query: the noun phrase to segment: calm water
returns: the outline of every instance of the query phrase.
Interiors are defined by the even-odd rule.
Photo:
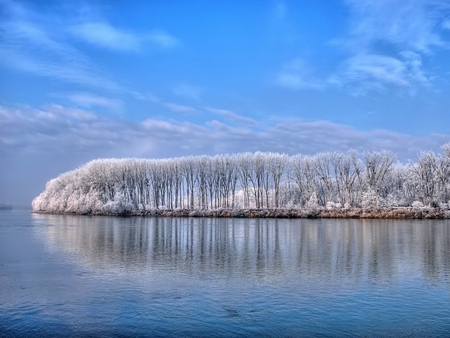
[[[176,219],[124,218],[75,216],[35,215],[21,211],[0,211],[0,337],[19,336],[61,336],[68,337],[91,336],[219,336],[324,336],[450,336],[450,221],[308,220]]]

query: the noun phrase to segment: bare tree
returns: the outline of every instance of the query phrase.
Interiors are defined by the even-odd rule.
[[[447,202],[450,198],[450,142],[442,147],[443,154],[437,155],[431,152],[422,152],[416,162],[403,165],[396,163],[396,156],[388,151],[364,152],[360,157],[355,150],[344,153],[320,153],[312,156],[299,154],[290,156],[284,154],[259,152],[226,155],[185,157],[166,159],[101,159],[92,161],[77,169],[60,175],[47,183],[44,191],[33,200],[33,209],[37,211],[88,213],[94,212],[117,213],[165,208],[211,209],[218,208],[285,208],[295,205],[303,209],[306,205],[323,206],[328,202],[352,206],[383,206],[410,205],[415,201],[434,206]]]

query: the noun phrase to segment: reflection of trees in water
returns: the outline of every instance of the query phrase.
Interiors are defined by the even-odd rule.
[[[53,226],[47,226],[45,235],[47,243],[58,250],[68,251],[83,257],[84,262],[95,267],[99,265],[114,269],[149,269],[161,271],[176,271],[185,273],[204,274],[205,279],[210,274],[252,276],[257,275],[265,279],[285,276],[320,279],[324,282],[342,278],[356,281],[365,278],[375,281],[391,281],[403,275],[422,274],[429,279],[448,278],[450,270],[450,227],[448,222],[437,222],[386,220],[301,220],[245,219],[171,218],[135,218],[91,217],[60,215],[33,215],[37,219]]]
[[[423,269],[427,277],[431,280],[444,277],[450,282],[450,228],[447,222],[442,221],[433,226],[425,226],[427,231],[423,231],[422,242],[424,254],[423,257]]]
[[[149,228],[145,219],[135,218],[131,219],[108,217],[81,217],[65,215],[34,215],[35,219],[44,220],[52,226],[47,227],[45,235],[47,243],[56,250],[61,250],[81,255],[88,264],[116,264],[121,263],[127,265],[138,265],[143,264],[147,261],[146,256],[149,246]]]

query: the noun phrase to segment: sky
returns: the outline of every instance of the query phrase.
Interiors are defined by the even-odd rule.
[[[0,0],[0,203],[27,204],[43,190],[48,180],[97,158],[126,157],[159,158],[193,155],[264,151],[311,154],[324,151],[368,151],[385,149],[393,151],[402,162],[414,161],[421,151],[438,151],[450,138],[450,2],[446,0],[395,0],[201,1],[150,0],[146,1],[20,1]]]

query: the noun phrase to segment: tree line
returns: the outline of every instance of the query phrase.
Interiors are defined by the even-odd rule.
[[[64,173],[47,183],[44,191],[32,201],[33,211],[86,213],[100,212],[113,214],[154,209],[207,209],[230,208],[236,209],[305,208],[349,208],[353,207],[374,208],[417,206],[446,207],[450,197],[450,142],[442,147],[442,153],[426,152],[420,153],[416,162],[400,163],[394,153],[387,151],[358,152],[351,150],[345,153],[325,152],[312,155],[299,154],[291,156],[284,154],[268,152],[245,153],[210,156],[193,156],[165,159],[96,159],[75,170]]]

